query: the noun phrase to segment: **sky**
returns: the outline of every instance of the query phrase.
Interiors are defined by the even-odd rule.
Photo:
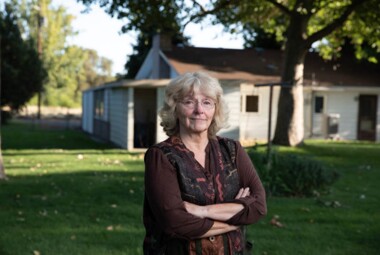
[[[113,61],[113,74],[120,73],[125,73],[124,66],[128,57],[132,52],[132,46],[136,41],[136,32],[130,32],[123,35],[120,31],[124,21],[113,18],[98,6],[91,7],[91,11],[88,13],[81,12],[86,8],[81,4],[76,2],[76,0],[52,0],[53,6],[63,6],[67,8],[67,13],[74,15],[73,27],[79,34],[69,40],[69,44],[74,44],[86,48],[96,50],[100,56],[105,57]],[[189,24],[185,29],[184,34],[191,38],[190,42],[193,46],[200,47],[222,48],[241,49],[243,44],[242,38],[235,35],[231,35],[224,32],[222,26],[213,26]]]

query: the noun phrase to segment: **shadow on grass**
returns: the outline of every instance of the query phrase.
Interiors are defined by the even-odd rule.
[[[34,249],[43,254],[140,254],[144,229],[142,223],[143,184],[143,172],[123,171],[93,171],[89,170],[78,173],[65,173],[47,174],[40,176],[13,176],[10,181],[0,183],[0,224],[2,228],[0,235],[0,247],[1,254],[32,254]]]

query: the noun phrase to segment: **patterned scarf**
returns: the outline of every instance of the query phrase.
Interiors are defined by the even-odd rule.
[[[173,136],[155,146],[161,149],[168,159],[171,164],[177,169],[178,180],[181,192],[182,199],[189,202],[200,205],[207,205],[232,201],[238,192],[239,188],[239,178],[235,163],[236,157],[235,141],[229,139],[218,137],[215,139],[210,139],[209,151],[210,172],[205,172],[204,168],[198,163],[194,156],[194,153],[187,149],[179,137]],[[230,232],[224,235],[228,238],[229,254],[240,254],[244,248],[243,239],[243,235],[240,229],[236,231]]]

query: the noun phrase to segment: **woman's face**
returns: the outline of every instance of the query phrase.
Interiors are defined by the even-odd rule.
[[[187,96],[182,99],[177,105],[176,112],[179,122],[180,132],[183,134],[199,134],[207,131],[213,119],[215,111],[215,102],[210,98],[206,96],[198,91],[194,91],[194,92]]]

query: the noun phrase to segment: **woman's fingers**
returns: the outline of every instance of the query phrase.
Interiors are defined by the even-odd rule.
[[[248,187],[244,189],[242,195],[242,197],[245,197],[250,195],[250,191],[249,187]]]
[[[241,188],[235,198],[237,199],[242,198],[243,198],[250,195],[250,191],[249,187],[245,188]]]
[[[241,197],[244,190],[245,189],[241,188],[235,198],[235,199],[239,199]]]

